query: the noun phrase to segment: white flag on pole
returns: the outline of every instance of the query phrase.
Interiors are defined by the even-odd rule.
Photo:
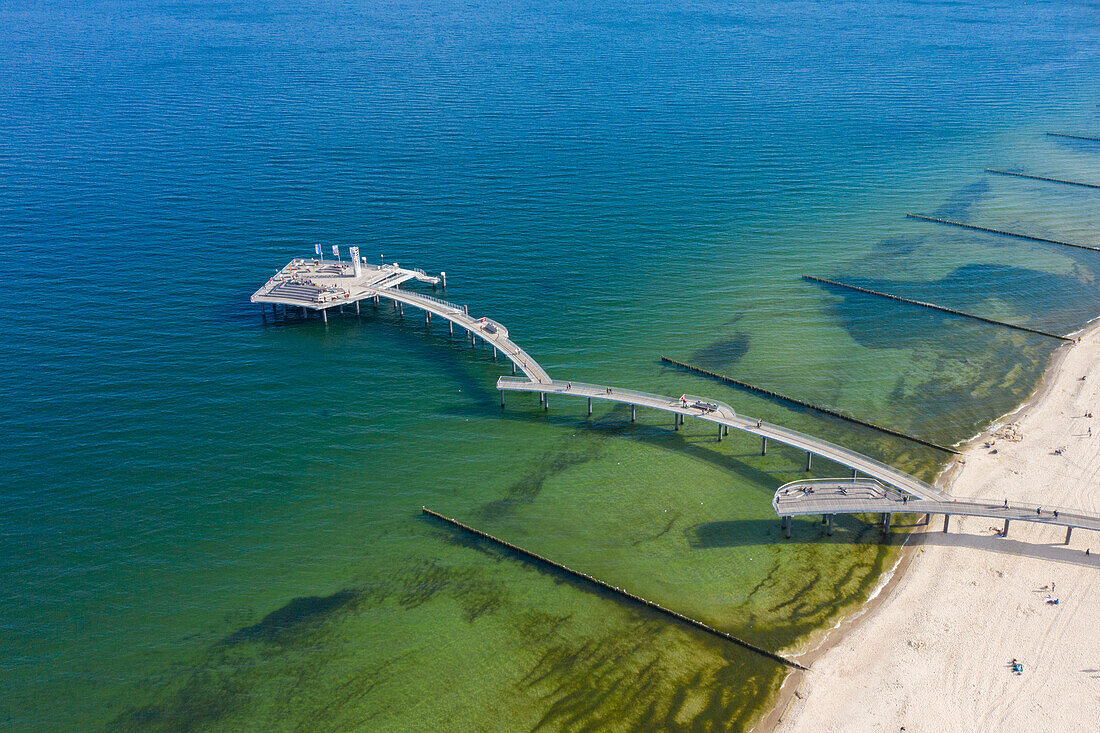
[[[320,244],[315,244],[315,253],[318,257],[322,255],[322,249]]]
[[[339,249],[338,245],[332,245],[332,252],[333,256],[339,257],[340,256]]]

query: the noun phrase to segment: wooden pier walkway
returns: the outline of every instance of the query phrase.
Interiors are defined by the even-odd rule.
[[[782,519],[788,538],[790,534],[790,517],[804,515],[822,515],[828,523],[828,534],[832,533],[832,517],[838,514],[882,514],[884,526],[888,527],[892,514],[912,513],[944,516],[943,531],[948,531],[950,516],[980,516],[1004,522],[1002,533],[1007,534],[1011,521],[1018,521],[1066,527],[1066,544],[1075,528],[1100,531],[1100,515],[1062,507],[1015,502],[1000,503],[992,500],[960,497],[944,497],[936,499],[926,499],[907,496],[872,479],[818,479],[792,482],[778,488],[773,497],[773,508]]]
[[[807,455],[807,471],[811,466],[811,456],[818,456],[872,477],[915,496],[930,499],[948,498],[944,493],[923,481],[881,462],[859,453],[816,437],[736,413],[728,404],[708,398],[688,396],[686,401],[671,397],[601,385],[555,380],[549,383],[539,383],[502,376],[496,385],[501,392],[508,391],[539,392],[547,409],[549,394],[610,401],[672,413],[676,429],[683,424],[683,418],[690,417],[720,425],[719,441],[730,428],[759,437],[762,442],[762,452],[766,452],[768,440],[803,450]],[[714,405],[714,409],[695,407],[694,404]]]

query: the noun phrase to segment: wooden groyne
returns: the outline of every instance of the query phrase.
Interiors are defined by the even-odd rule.
[[[688,617],[586,574],[572,569],[535,553],[481,531],[422,506],[422,512],[428,516],[503,547],[527,559],[541,563],[565,574],[589,583],[623,598],[646,607],[735,644],[755,653],[773,660],[788,667],[804,671],[808,669],[792,660],[752,644],[697,620]]]
[[[1086,136],[1071,134],[1047,132],[1045,135],[1055,137],[1073,139],[1094,142],[1100,142],[1100,138],[1096,137]]]
[[[666,356],[661,356],[662,361],[742,388],[753,392],[807,408],[896,437],[902,438],[935,449],[957,455],[960,451],[889,428],[865,421],[830,408],[817,405],[763,388],[708,370],[672,359]]]
[[[991,169],[985,169],[986,173],[1027,179],[1087,188],[1094,189],[1100,189],[1100,184],[1096,184],[1059,179],[1048,177]]]
[[[1086,245],[1013,232],[963,223],[957,221],[911,213],[906,215],[908,218],[959,227],[971,230],[995,234],[1025,240],[1058,245],[1093,251],[1100,251],[1100,247]]]
[[[806,275],[802,275],[803,279],[810,281],[847,289],[904,303],[938,311],[1028,333],[1070,342],[1075,339],[1066,336],[1001,321],[978,315],[969,313],[923,301],[915,300],[854,285],[832,280]]]

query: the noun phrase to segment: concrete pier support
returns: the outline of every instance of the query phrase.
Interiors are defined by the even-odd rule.
[[[546,398],[546,394],[540,391],[539,396],[539,403],[541,406],[544,402]]]
[[[762,439],[762,443],[761,456],[765,456],[767,453],[768,440],[765,435]]]
[[[587,415],[590,416],[592,415],[592,398],[590,397],[588,398],[587,399]]]
[[[724,428],[724,433],[727,437],[729,434],[730,429],[729,426],[723,426]]]
[[[264,304],[260,303],[260,308],[262,321],[266,323],[266,308]]]
[[[721,442],[723,437],[724,431],[724,427],[726,426],[720,425],[719,424],[718,429],[717,442]]]
[[[543,402],[544,410],[548,412],[548,395],[544,395]]]
[[[828,537],[833,535],[833,529],[834,519],[835,515],[831,514],[828,517],[828,521],[826,533]]]
[[[681,417],[678,413],[674,413],[674,431],[678,431],[680,425]]]
[[[944,521],[943,532],[947,533],[949,529],[949,521],[951,515],[945,513],[944,517]]]
[[[403,317],[403,305],[399,302],[397,303],[398,307],[398,314]]]
[[[812,467],[812,458],[813,454],[807,451],[806,458],[806,465],[805,469],[808,473]]]
[[[355,311],[357,316],[361,316],[360,302],[357,300],[355,303]]]
[[[1065,542],[1064,544],[1068,545],[1070,541],[1073,529],[1073,527],[1067,527]]]
[[[453,339],[454,331],[454,326],[453,322],[449,321],[448,320],[449,330],[449,334]]]
[[[1007,536],[1009,528],[1010,523],[1010,519],[1005,519],[1004,524],[1004,526],[1002,532],[1002,536]]]
[[[631,419],[630,417],[632,423],[635,422],[636,418],[636,405],[631,404],[631,409]]]
[[[512,374],[516,376],[517,368],[514,362],[512,362]]]
[[[785,537],[789,539],[791,536],[791,529],[792,519],[789,515],[784,518],[784,523]]]
[[[323,322],[327,324],[327,310],[322,308],[320,312],[322,317]]]
[[[494,345],[493,350],[493,360],[496,361],[498,353],[497,354],[497,349]]]
[[[883,528],[885,532],[889,532],[892,516],[892,514],[888,513],[883,513]]]
[[[855,480],[858,476],[858,472],[857,470],[853,468],[851,472],[851,478]]]
[[[505,398],[504,391],[502,388],[500,391],[500,404],[503,409],[505,406]]]

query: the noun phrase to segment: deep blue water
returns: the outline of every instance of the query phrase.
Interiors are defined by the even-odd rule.
[[[742,726],[779,678],[758,661],[464,543],[415,516],[425,503],[772,647],[795,644],[867,594],[891,549],[851,524],[832,541],[779,545],[768,499],[778,483],[800,474],[799,455],[754,456],[755,445],[710,442],[709,430],[672,434],[661,417],[632,428],[613,410],[586,422],[583,405],[556,404],[549,417],[517,396],[502,414],[492,383],[505,369],[408,316],[265,324],[247,298],[274,270],[318,243],[361,246],[365,255],[448,273],[448,298],[499,320],[553,375],[664,392],[713,394],[738,408],[859,447],[917,472],[932,473],[940,457],[659,365],[662,353],[947,443],[966,438],[1028,393],[1055,343],[807,284],[800,274],[832,276],[1064,333],[1097,316],[1098,254],[941,228],[903,218],[912,210],[1100,246],[1096,192],[981,174],[991,166],[1100,183],[1100,144],[1047,138],[1046,130],[1100,134],[1096,5],[1084,2],[690,3],[244,2],[109,2],[0,4],[0,232],[5,252],[6,336],[0,343],[0,580],[0,720],[17,729],[316,727],[410,729]],[[808,587],[799,568],[823,568]]]

